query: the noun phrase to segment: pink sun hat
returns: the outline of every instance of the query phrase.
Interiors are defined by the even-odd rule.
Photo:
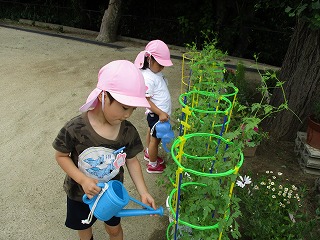
[[[98,76],[98,82],[96,87],[90,94],[87,99],[86,103],[79,109],[81,112],[85,112],[91,109],[95,108],[98,102],[98,98],[99,94],[103,91],[108,91],[114,99],[122,104],[129,106],[140,107],[145,107],[150,108],[150,105],[147,100],[145,96],[146,88],[143,76],[141,72],[134,64],[129,61],[125,60],[117,60],[109,63],[100,69]]]
[[[172,66],[173,64],[170,58],[170,52],[168,47],[163,41],[159,40],[154,40],[149,42],[145,48],[145,50],[140,52],[137,56],[134,63],[138,68],[142,68],[144,64],[144,60],[146,56],[153,56],[157,62],[161,65],[166,67],[168,66]]]

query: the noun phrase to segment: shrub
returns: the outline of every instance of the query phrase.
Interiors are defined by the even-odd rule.
[[[242,235],[251,239],[267,240],[274,239],[319,239],[312,233],[319,223],[319,218],[310,219],[304,209],[304,202],[305,190],[289,183],[288,181],[283,179],[283,174],[279,172],[275,174],[271,171],[266,171],[266,173],[259,176],[255,180],[246,182],[247,178],[236,181],[237,187],[234,193],[236,197],[240,198],[240,210],[242,213],[241,219],[237,220],[240,224],[240,231]]]

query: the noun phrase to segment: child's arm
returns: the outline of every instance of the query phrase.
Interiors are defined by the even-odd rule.
[[[156,209],[156,207],[155,202],[153,198],[149,193],[146,186],[143,176],[140,164],[136,156],[135,158],[128,159],[126,160],[126,164],[127,168],[132,180],[134,183],[141,197],[141,201],[146,204]]]
[[[56,152],[55,157],[57,162],[59,165],[66,173],[69,176],[75,181],[82,186],[83,189],[88,198],[92,198],[92,197],[100,192],[101,188],[97,186],[98,180],[88,177],[78,169],[76,165],[73,162],[68,153],[64,153],[57,151]]]
[[[169,120],[169,115],[165,112],[164,112],[155,105],[150,99],[150,97],[147,97],[147,99],[151,107],[149,108],[151,111],[159,116],[159,120],[160,122],[164,122]]]

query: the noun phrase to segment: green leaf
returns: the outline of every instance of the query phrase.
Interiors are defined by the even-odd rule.
[[[299,16],[308,6],[308,4],[306,3],[304,4],[300,7],[298,7],[297,11]]]
[[[285,12],[288,13],[293,9],[289,6],[288,5],[285,9]]]
[[[315,10],[320,9],[320,1],[319,0],[315,2],[312,2],[311,7],[311,8]]]
[[[273,108],[273,106],[268,105],[264,105],[264,113],[266,114],[270,114],[268,113],[272,112]]]

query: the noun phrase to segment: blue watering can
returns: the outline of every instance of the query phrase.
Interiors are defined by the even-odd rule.
[[[164,149],[167,152],[169,152],[169,150],[166,145],[171,142],[174,138],[174,133],[172,129],[171,125],[169,121],[163,122],[159,122],[161,121],[157,122],[155,126],[156,130],[156,134],[157,138],[160,138]]]
[[[127,191],[121,182],[116,180],[111,180],[106,183],[99,183],[96,185],[102,188],[101,192],[97,195],[90,199],[89,199],[85,193],[83,196],[83,202],[89,205],[91,211],[96,218],[103,221],[106,221],[110,219],[114,216],[119,217],[139,216],[146,215],[158,215],[163,216],[163,209],[164,208],[160,207],[156,210],[149,206],[129,196]],[[129,199],[130,200],[140,205],[146,209],[122,209],[129,203]],[[88,219],[81,222],[88,223]]]

